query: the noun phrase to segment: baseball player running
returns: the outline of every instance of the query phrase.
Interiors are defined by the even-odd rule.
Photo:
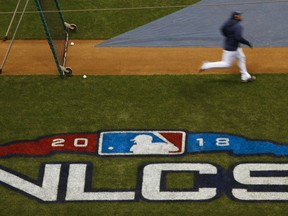
[[[225,38],[224,44],[224,48],[222,56],[222,61],[214,62],[205,62],[200,66],[199,72],[214,68],[226,68],[230,67],[235,59],[239,60],[238,61],[238,65],[240,69],[241,77],[241,82],[249,82],[255,80],[256,78],[255,76],[251,76],[248,72],[246,66],[245,54],[239,44],[244,44],[252,48],[253,48],[252,44],[248,41],[242,37],[242,31],[243,27],[239,24],[242,20],[242,13],[238,11],[234,11],[231,16],[224,24],[221,28],[221,32]]]

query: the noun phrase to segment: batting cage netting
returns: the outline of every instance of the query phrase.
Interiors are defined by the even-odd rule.
[[[75,24],[70,24],[65,22],[64,17],[61,11],[58,0],[35,0],[36,6],[39,12],[41,19],[48,41],[50,47],[52,51],[55,62],[56,62],[57,68],[61,77],[65,75],[72,75],[72,70],[70,67],[66,67],[66,60],[68,45],[68,30],[72,31],[72,32],[76,31],[77,27]]]

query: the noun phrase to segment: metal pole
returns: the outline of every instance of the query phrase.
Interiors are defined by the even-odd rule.
[[[20,4],[21,0],[18,0],[18,3],[17,4],[11,20],[6,33],[3,39],[3,41],[6,41],[8,39],[8,35],[13,22],[17,11]]]
[[[12,38],[10,44],[8,48],[5,56],[1,66],[0,69],[0,74],[1,74],[5,63],[7,59],[11,49],[14,41],[21,22],[23,18],[25,12],[28,4],[29,2],[29,0],[26,0],[26,3],[22,12],[21,16],[19,20],[16,28]]]

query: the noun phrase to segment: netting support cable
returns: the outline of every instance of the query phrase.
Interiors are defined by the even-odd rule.
[[[20,18],[17,25],[12,38],[6,53],[0,68],[0,73],[2,73],[4,66],[11,50],[16,35],[18,30],[21,23],[27,7],[29,2],[29,0],[26,0],[26,3],[24,7]]]
[[[18,10],[18,8],[20,4],[21,0],[18,0],[18,2],[15,9],[12,17],[10,21],[10,23],[7,30],[5,35],[3,39],[5,42],[8,38],[8,35],[10,30],[16,14]]]

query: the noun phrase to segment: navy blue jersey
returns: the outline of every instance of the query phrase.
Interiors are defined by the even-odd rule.
[[[248,41],[242,37],[242,33],[243,29],[239,21],[232,18],[229,19],[229,20],[225,22],[223,26],[221,27],[221,31],[223,35],[225,38],[224,45],[224,49],[228,51],[236,51],[237,49],[240,45],[240,43],[245,44],[250,47],[252,46],[249,41]]]

